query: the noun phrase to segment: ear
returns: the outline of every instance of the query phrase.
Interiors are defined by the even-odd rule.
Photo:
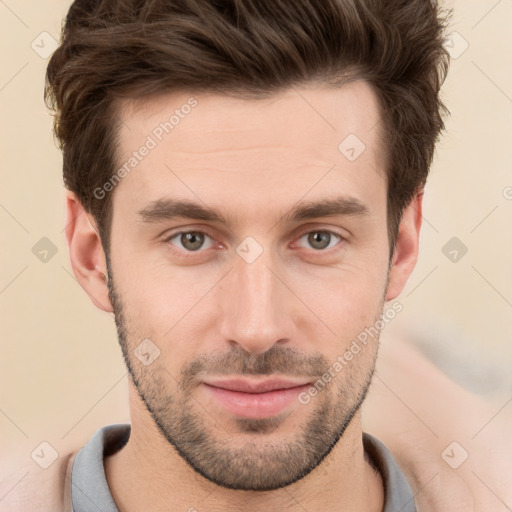
[[[108,312],[114,312],[108,296],[106,259],[97,227],[92,215],[88,214],[75,194],[68,190],[66,194],[66,224],[65,233],[69,250],[72,268],[76,278],[98,309]]]
[[[422,204],[424,192],[422,188],[417,194],[403,212],[395,248],[392,259],[386,295],[386,301],[396,298],[402,291],[417,262],[420,230],[422,221]]]

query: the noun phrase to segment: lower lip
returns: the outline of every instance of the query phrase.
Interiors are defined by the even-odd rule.
[[[213,398],[228,411],[237,416],[249,418],[265,418],[275,416],[282,412],[293,403],[298,403],[298,395],[309,388],[310,384],[300,386],[286,389],[282,389],[261,393],[250,393],[228,390],[205,384],[203,385]]]

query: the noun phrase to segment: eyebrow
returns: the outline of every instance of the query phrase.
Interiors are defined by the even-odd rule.
[[[157,223],[172,220],[176,218],[183,218],[220,223],[229,226],[237,223],[237,216],[231,216],[225,217],[220,211],[192,201],[164,198],[153,201],[137,212],[138,220],[145,223]],[[339,197],[320,201],[300,202],[291,210],[281,215],[277,222],[293,222],[322,217],[347,216],[361,216],[370,214],[369,208],[359,200],[353,197]]]

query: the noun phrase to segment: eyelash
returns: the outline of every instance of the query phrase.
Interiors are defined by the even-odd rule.
[[[172,240],[180,235],[194,233],[205,235],[212,240],[215,240],[207,232],[199,230],[185,230],[176,232],[165,238],[163,241],[170,244],[172,250],[187,255],[184,257],[193,257],[196,255],[206,251],[207,249],[200,248],[196,251],[192,251],[185,249],[178,248],[171,243]],[[309,249],[316,255],[328,254],[345,239],[341,234],[330,230],[320,229],[312,230],[302,233],[298,238],[299,240],[305,236],[314,233],[325,233],[338,238],[338,243],[333,246],[322,249]]]

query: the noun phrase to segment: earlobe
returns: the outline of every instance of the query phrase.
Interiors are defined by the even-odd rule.
[[[421,190],[404,210],[401,221],[389,275],[389,279],[386,294],[386,301],[394,299],[401,293],[405,286],[409,277],[413,270],[417,262],[419,243],[419,238],[422,220],[422,212],[423,190]]]
[[[106,259],[99,234],[92,216],[86,212],[79,200],[73,192],[67,190],[66,199],[66,224],[65,233],[69,250],[71,265],[76,278],[96,306],[103,311],[112,312],[113,308],[108,296]]]

